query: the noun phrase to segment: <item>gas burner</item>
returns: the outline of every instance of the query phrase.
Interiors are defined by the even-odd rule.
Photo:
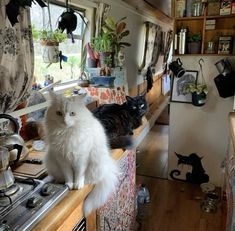
[[[18,187],[14,185],[9,191],[0,192],[0,211],[0,230],[23,231],[27,230],[31,230],[34,225],[56,204],[66,195],[69,190],[67,186],[53,183],[54,182],[49,182],[45,183],[44,181],[38,180],[20,178],[16,178],[16,184]],[[9,229],[1,229],[5,227],[5,226]]]
[[[6,196],[10,196],[17,192],[20,188],[18,184],[14,183],[14,184],[7,188],[8,189],[2,190],[0,192],[0,196],[4,196],[2,197]]]
[[[5,207],[11,204],[12,202],[11,198],[8,196],[1,196],[0,199],[0,207]]]

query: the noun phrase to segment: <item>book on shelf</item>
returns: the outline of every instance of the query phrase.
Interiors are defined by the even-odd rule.
[[[219,15],[220,13],[220,0],[208,0],[207,15],[210,16]]]
[[[231,10],[232,2],[231,0],[221,0],[220,7],[220,15],[229,15],[231,14]]]
[[[233,46],[232,48],[233,42],[233,37],[231,36],[221,36],[220,38],[219,36],[218,50],[218,54],[231,54],[232,52]]]

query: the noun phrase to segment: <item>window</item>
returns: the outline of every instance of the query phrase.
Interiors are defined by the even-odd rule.
[[[38,42],[34,41],[34,51],[35,61],[34,74],[36,82],[41,84],[43,87],[45,79],[45,76],[50,76],[54,78],[54,82],[60,80],[64,82],[77,79],[80,75],[80,70],[79,65],[81,61],[82,47],[82,40],[84,28],[84,24],[82,19],[78,13],[75,13],[77,17],[77,28],[73,32],[75,43],[73,43],[70,37],[64,42],[59,44],[59,50],[62,51],[62,54],[68,57],[67,62],[62,62],[62,70],[59,63],[54,63],[48,66],[48,64],[43,62],[42,53],[42,45]],[[51,28],[49,27],[48,12],[48,7],[41,8],[38,4],[32,4],[31,11],[31,24],[38,30],[45,28],[46,29]],[[50,9],[52,29],[55,30],[58,26],[58,21],[60,16],[66,9],[65,7],[53,4],[50,3]],[[80,15],[84,15],[85,11],[79,10]],[[77,9],[74,10],[78,11]]]

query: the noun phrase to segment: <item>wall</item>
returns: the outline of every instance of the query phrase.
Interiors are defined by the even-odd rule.
[[[209,56],[211,57],[203,57],[204,61],[203,70],[204,76],[209,87],[208,100],[204,106],[200,107],[195,107],[190,104],[170,102],[170,123],[169,146],[169,172],[177,167],[177,159],[174,152],[180,153],[184,155],[188,155],[194,152],[203,157],[202,162],[205,169],[210,178],[210,181],[220,186],[222,180],[221,163],[224,159],[227,150],[229,133],[228,130],[228,113],[233,109],[233,97],[225,98],[226,99],[219,97],[218,93],[213,80],[218,74],[218,72],[214,64],[217,61],[224,57]],[[198,60],[202,57],[197,56],[193,57],[189,56],[184,57],[180,56],[181,61],[186,69],[195,70],[199,70]],[[231,59],[234,67],[235,58],[233,56]],[[184,167],[186,171],[189,171],[188,167]]]

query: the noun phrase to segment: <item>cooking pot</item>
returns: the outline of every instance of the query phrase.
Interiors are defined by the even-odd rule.
[[[0,136],[0,146],[5,147],[11,150],[10,153],[10,157],[9,161],[12,162],[14,161],[15,162],[19,161],[21,157],[26,157],[29,151],[25,144],[24,140],[23,139],[18,133],[19,129],[19,125],[16,119],[13,117],[7,114],[0,114],[0,120],[1,118],[9,120],[13,125],[14,127],[12,132],[8,130],[1,131]]]

